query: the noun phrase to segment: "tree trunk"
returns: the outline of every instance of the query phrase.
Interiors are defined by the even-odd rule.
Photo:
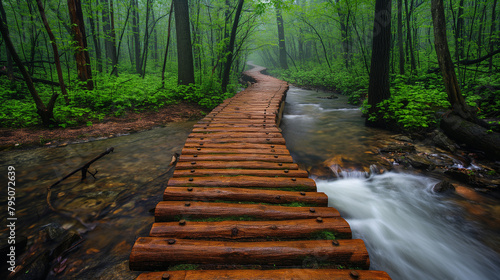
[[[491,22],[490,33],[490,41],[489,46],[490,44],[490,53],[493,52],[494,46],[496,43],[495,35],[496,31],[495,23],[497,14],[496,13],[497,0],[494,0],[492,10]],[[490,58],[489,63],[489,71],[492,72],[493,66],[493,58]]]
[[[4,42],[13,59],[20,71],[25,81],[29,91],[33,99],[34,99],[37,111],[42,120],[43,125],[48,126],[54,123],[53,109],[55,105],[56,100],[59,95],[55,91],[46,107],[38,94],[36,90],[29,74],[16,51],[12,42],[9,36],[7,28],[4,24],[3,18],[0,22],[0,31],[4,40]],[[3,12],[3,6],[0,6],[0,8]]]
[[[402,4],[402,0],[398,0],[398,19],[397,17],[398,25],[397,32],[398,40],[399,60],[399,74],[404,76],[405,72],[405,59],[403,45],[403,34],[402,27],[403,29],[402,12],[403,7]]]
[[[94,19],[94,15],[93,11],[92,10],[92,15],[89,19],[90,26],[92,37],[93,42],[95,50],[95,57],[97,69],[98,72],[102,73],[103,69],[102,64],[102,56],[99,37],[99,28],[98,19],[97,22],[97,27]],[[99,13],[97,12],[95,14],[96,15]],[[96,3],[98,6],[98,1]],[[98,18],[97,15],[96,18]]]
[[[174,0],[174,8],[176,27],[177,46],[178,66],[178,84],[183,85],[188,85],[195,82],[194,77],[194,70],[192,50],[191,37],[190,31],[189,10],[187,1],[181,0]]]
[[[372,55],[370,73],[368,94],[369,114],[367,118],[366,124],[372,126],[382,126],[384,123],[382,117],[377,115],[379,109],[377,105],[390,97],[389,70],[389,65],[391,41],[391,10],[392,0],[377,0],[375,6],[375,14],[373,34]],[[370,120],[370,115],[377,118],[374,120]]]
[[[279,49],[279,55],[280,67],[283,69],[288,69],[287,59],[286,52],[286,46],[284,28],[284,24],[281,10],[282,9],[277,7],[276,10],[277,25],[278,31],[278,35],[279,45],[278,43]]]
[[[407,48],[409,48],[409,53],[411,70],[414,71],[416,70],[416,65],[414,53],[412,40],[411,27],[410,23],[411,13],[413,10],[413,1],[412,4],[411,9],[409,9],[408,4],[408,0],[405,0],[406,14],[407,29],[406,27],[407,35]]]
[[[171,35],[171,24],[172,14],[174,7],[174,2],[172,2],[170,7],[168,23],[167,34],[167,40],[166,45],[164,58],[163,63],[161,79],[162,79],[162,89],[164,86],[165,72],[167,59],[170,41]]]
[[[233,58],[233,54],[234,46],[236,38],[236,34],[241,13],[244,2],[244,0],[239,0],[236,12],[234,19],[230,37],[230,41],[227,49],[228,55],[227,54],[221,85],[222,92],[226,92],[227,86],[229,82],[230,72],[231,67]]]
[[[139,11],[138,13],[139,8],[137,0],[131,0],[132,10],[132,29],[134,42],[135,56],[135,67],[136,73],[141,74],[142,74],[141,55],[140,37],[139,28]]]
[[[69,105],[69,101],[68,94],[66,90],[66,87],[64,83],[63,75],[60,62],[58,50],[56,42],[56,39],[48,23],[44,8],[42,4],[41,0],[37,0],[37,3],[40,14],[44,25],[50,39],[53,51],[55,63],[56,68],[60,87],[61,91],[66,103],[66,105]]]
[[[12,57],[10,51],[9,52],[7,45],[6,48],[6,61],[7,59],[6,70],[8,79],[13,79],[13,71],[12,66],[13,68]],[[3,1],[0,1],[0,11],[1,19],[3,22],[7,36],[9,37],[9,33],[7,21],[7,18],[5,10],[3,6]]]
[[[445,88],[448,95],[448,99],[452,107],[453,111],[463,118],[471,121],[475,121],[475,115],[466,103],[459,87],[450,53],[449,51],[446,33],[446,24],[443,5],[443,0],[431,0],[431,9],[433,21],[435,42],[434,43],[439,64],[443,77],[443,81],[445,84]]]
[[[107,62],[111,67],[111,74],[117,76],[118,76],[118,71],[117,66],[118,62],[116,46],[116,37],[114,25],[114,15],[113,0],[103,0],[104,7],[102,11],[102,16],[104,24],[103,27],[105,35],[105,46],[107,58]]]
[[[79,80],[86,83],[86,87],[88,90],[92,90],[94,86],[92,78],[90,63],[90,59],[87,47],[86,35],[85,31],[82,8],[81,7],[81,0],[68,0],[68,5],[69,13],[72,24],[73,35],[75,47],[75,60],[76,58],[78,76]]]
[[[145,77],[147,56],[149,48],[149,37],[150,33],[149,28],[149,21],[151,9],[152,2],[151,0],[147,0],[146,3],[146,16],[145,27],[145,31],[143,39],[144,40],[143,47],[143,51],[141,59],[141,65],[142,71],[141,69],[141,74],[143,78]]]
[[[464,6],[464,0],[460,0],[460,1],[457,14],[455,36],[455,45],[456,51],[455,49],[456,61],[460,60],[464,57],[463,42],[463,30],[464,22],[463,17],[464,9],[463,4]]]

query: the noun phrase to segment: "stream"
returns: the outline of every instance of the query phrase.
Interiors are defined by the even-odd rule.
[[[440,180],[408,172],[371,172],[379,169],[380,156],[377,149],[392,138],[391,134],[385,131],[365,127],[359,108],[347,104],[347,98],[339,95],[332,99],[326,99],[331,93],[299,89],[292,86],[287,95],[285,111],[281,127],[294,160],[316,180],[319,190],[328,194],[330,206],[337,208],[350,224],[355,238],[362,238],[366,243],[370,256],[372,269],[385,270],[394,279],[497,279],[500,272],[500,207],[498,202],[462,188],[459,194],[469,193],[469,196],[435,194],[430,189]],[[168,166],[174,153],[180,153],[194,122],[168,124],[164,127],[120,137],[86,143],[72,144],[64,147],[6,151],[0,152],[0,180],[6,183],[8,166],[14,166],[16,171],[16,237],[26,237],[30,246],[46,228],[53,227],[76,231],[82,236],[82,241],[76,248],[70,249],[44,269],[50,279],[134,279],[139,273],[128,270],[128,258],[135,239],[140,236],[147,236],[154,218],[150,211],[161,198],[166,182],[173,172]],[[115,151],[94,163],[89,170],[93,173],[97,170],[96,179],[90,176],[82,183],[78,173],[52,189],[51,203],[57,208],[67,210],[84,221],[85,226],[67,215],[61,215],[50,210],[46,201],[48,186],[109,148],[114,147]],[[1,240],[5,240],[9,229],[1,227]],[[6,204],[6,195],[2,194],[0,200],[3,210]],[[0,211],[2,222],[7,219],[7,211]],[[331,176],[331,167],[338,176]]]
[[[356,107],[348,105],[346,96],[336,95],[334,99],[324,99],[332,94],[291,87],[287,96],[282,128],[289,149],[295,161],[308,170],[317,183],[318,191],[325,192],[329,198],[329,206],[336,208],[349,223],[353,232],[353,238],[360,238],[365,241],[370,255],[371,269],[384,270],[394,279],[497,279],[500,272],[500,246],[499,215],[493,215],[484,220],[483,209],[489,209],[491,213],[500,214],[500,202],[478,195],[472,195],[461,187],[460,192],[468,196],[436,194],[431,189],[440,180],[407,172],[387,172],[377,175],[377,162],[381,160],[376,148],[392,140],[392,135],[385,131],[365,127],[360,110]],[[325,176],[322,170],[323,166],[331,167],[338,179]]]

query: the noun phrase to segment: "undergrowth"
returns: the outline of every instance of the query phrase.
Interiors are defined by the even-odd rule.
[[[200,84],[185,86],[177,85],[176,75],[166,76],[164,88],[161,87],[161,79],[153,75],[147,75],[143,78],[136,74],[127,74],[123,73],[118,77],[110,76],[106,74],[97,75],[94,77],[95,89],[90,91],[84,89],[76,83],[68,84],[69,105],[65,103],[62,95],[58,97],[54,111],[54,118],[59,127],[67,127],[85,124],[90,126],[93,122],[102,120],[107,116],[119,117],[131,112],[156,111],[165,106],[175,104],[181,101],[195,103],[209,110],[214,108],[225,99],[233,95],[236,89],[234,84],[228,86],[228,93],[220,94],[220,83],[213,79],[206,79]],[[42,123],[36,111],[36,106],[24,83],[19,81],[11,81],[4,77],[0,77],[0,126],[15,128],[36,126]],[[47,104],[54,91],[60,92],[60,87],[37,83],[35,87],[42,100]]]

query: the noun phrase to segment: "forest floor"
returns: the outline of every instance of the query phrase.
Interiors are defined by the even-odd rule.
[[[136,113],[132,112],[120,117],[108,116],[98,123],[94,123],[90,126],[84,125],[74,127],[60,128],[46,128],[42,127],[20,128],[0,128],[0,150],[15,148],[27,148],[39,146],[61,146],[73,143],[84,142],[93,140],[113,137],[140,131],[147,130],[173,122],[201,119],[206,113],[201,107],[196,104],[188,103],[173,104],[160,109],[156,112],[149,111]]]

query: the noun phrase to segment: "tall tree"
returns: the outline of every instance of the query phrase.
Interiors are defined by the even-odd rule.
[[[448,98],[454,112],[463,118],[468,120],[475,121],[475,116],[470,107],[466,104],[458,83],[448,44],[446,32],[446,22],[444,13],[443,0],[431,0],[431,8],[434,31],[434,43],[439,65],[441,70]]]
[[[184,85],[188,85],[195,82],[194,77],[194,70],[192,50],[191,37],[190,30],[189,11],[188,2],[184,0],[173,0],[174,5],[174,9],[176,28],[177,45],[178,63],[178,84]]]
[[[83,15],[81,4],[81,0],[68,0],[68,6],[70,18],[72,24],[72,28],[75,48],[75,57],[77,65],[77,71],[79,80],[86,83],[86,87],[88,90],[92,90],[94,86],[92,79],[92,74],[91,70],[90,59],[87,47],[86,35],[85,31]]]
[[[13,79],[12,58],[10,51],[9,52],[7,45],[6,48],[6,55],[7,63],[6,67],[8,79]],[[7,22],[7,18],[5,10],[3,6],[3,2],[4,1],[0,0],[0,13],[1,19],[5,28],[5,31],[8,37],[9,37],[9,31]]]
[[[281,7],[276,7],[276,14],[277,22],[278,36],[279,44],[278,42],[279,50],[279,57],[280,65],[282,69],[288,69],[287,59],[287,55],[285,38],[284,23],[281,10]]]
[[[372,46],[372,54],[370,72],[368,93],[369,115],[376,115],[379,109],[377,105],[384,100],[388,99],[390,96],[389,71],[389,66],[391,42],[391,12],[392,0],[376,0],[374,22]],[[367,125],[379,126],[383,125],[382,119],[377,116],[377,120],[370,120],[369,116],[367,119]]]
[[[403,7],[402,4],[402,0],[397,0],[398,9],[397,20],[397,34],[398,40],[397,38],[398,43],[399,59],[399,74],[404,76],[405,72],[405,59],[403,45],[403,33],[402,28],[403,30],[402,11]]]
[[[7,48],[20,71],[31,95],[34,100],[37,110],[37,114],[41,117],[43,125],[48,126],[54,123],[54,118],[53,111],[58,95],[59,94],[55,91],[51,97],[47,106],[46,107],[44,103],[38,94],[35,88],[31,77],[21,61],[21,59],[17,53],[10,37],[2,16],[0,19],[0,32],[3,38]],[[3,6],[0,6],[0,9],[3,10]],[[3,12],[0,14],[4,14]]]
[[[498,16],[496,13],[497,0],[494,0],[492,8],[491,24],[490,31],[490,53],[493,53],[494,49],[494,45],[498,42],[498,35],[496,35],[496,17]],[[491,73],[493,66],[493,58],[491,57],[489,61],[489,70]]]
[[[69,100],[68,95],[64,81],[59,56],[58,48],[56,43],[56,39],[49,25],[45,12],[45,10],[41,1],[42,0],[37,0],[37,5],[44,25],[50,39],[50,40],[52,47],[54,56],[54,60],[58,77],[60,88],[64,98],[67,105],[69,105]]]
[[[244,2],[244,0],[239,0],[231,31],[230,41],[227,50],[228,56],[227,54],[226,61],[224,67],[224,73],[223,75],[221,84],[222,92],[226,92],[227,86],[229,82],[230,72],[231,67],[233,59],[233,54],[237,31],[239,20]]]
[[[142,69],[141,48],[140,42],[139,23],[139,8],[138,1],[136,0],[131,0],[132,12],[132,29],[134,45],[135,61],[135,65],[136,73],[141,74],[142,74]]]
[[[103,29],[105,36],[105,47],[107,59],[107,64],[111,66],[111,74],[116,76],[118,75],[118,71],[117,67],[118,61],[116,46],[116,37],[114,23],[114,15],[113,0],[102,0],[103,5],[102,13],[103,25]]]

